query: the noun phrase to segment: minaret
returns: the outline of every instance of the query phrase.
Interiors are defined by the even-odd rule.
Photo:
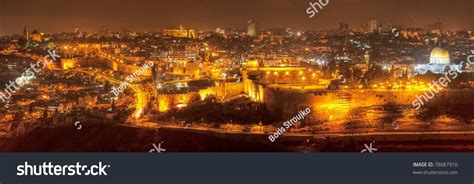
[[[29,41],[29,34],[28,30],[26,26],[24,26],[23,35],[27,42]]]
[[[370,58],[369,51],[366,51],[364,57],[366,66],[366,70],[367,72],[370,66]]]

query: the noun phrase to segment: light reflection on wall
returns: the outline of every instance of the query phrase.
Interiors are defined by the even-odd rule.
[[[168,95],[159,95],[158,98],[159,110],[158,108],[159,112],[167,112],[170,108],[170,101],[171,101]]]
[[[158,95],[159,111],[160,112],[166,112],[170,110],[172,108],[180,108],[188,106],[190,100],[192,96],[196,95],[196,93],[191,93],[187,94],[174,94]]]
[[[245,80],[244,83],[244,92],[249,95],[249,97],[253,100],[257,102],[264,102],[264,88],[262,85],[258,84],[254,84],[252,80]]]
[[[213,95],[217,97],[217,98],[221,100],[243,93],[243,85],[240,83],[227,83],[224,85],[215,86],[200,90],[196,92],[190,92],[183,94],[162,94],[158,95],[159,111],[162,112],[166,112],[173,108],[181,108],[185,107],[189,105],[189,101],[197,96],[201,101],[206,99],[209,95]]]
[[[205,99],[210,95],[215,95],[216,93],[215,89],[213,88],[209,88],[205,89],[199,90],[198,94],[199,94],[201,101]]]
[[[322,96],[321,101],[317,102],[315,101],[312,105],[313,109],[315,109],[315,114],[312,116],[316,116],[319,120],[333,121],[337,122],[348,118],[350,112],[355,106],[350,100],[344,97],[337,96],[333,95],[328,95],[327,97],[323,97]]]

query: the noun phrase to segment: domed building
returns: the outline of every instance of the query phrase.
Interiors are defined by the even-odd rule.
[[[447,50],[440,47],[435,47],[431,52],[430,56],[430,60],[428,64],[421,64],[414,67],[414,73],[415,75],[424,74],[431,70],[432,73],[439,74],[443,73],[447,70],[453,70],[460,71],[461,67],[460,65],[451,64],[449,52]]]
[[[450,56],[448,51],[442,48],[438,47],[436,47],[431,51],[430,60],[430,64],[440,64],[449,65],[450,63]]]

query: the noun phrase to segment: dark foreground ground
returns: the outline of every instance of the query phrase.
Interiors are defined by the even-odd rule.
[[[402,135],[386,136],[374,136],[327,138],[325,139],[298,137],[282,137],[272,144],[265,135],[229,134],[206,132],[198,132],[190,130],[176,129],[158,129],[160,130],[137,128],[107,124],[90,124],[78,130],[73,127],[39,127],[19,137],[0,139],[0,152],[147,152],[154,148],[153,144],[162,143],[161,147],[168,152],[359,152],[364,149],[364,145],[373,142],[373,147],[377,148],[379,152],[474,152],[474,135],[424,135],[423,137]]]
[[[183,131],[160,129],[159,130],[135,128],[115,125],[90,125],[90,124],[78,130],[73,127],[39,127],[24,135],[16,138],[0,139],[0,151],[3,152],[147,152],[153,148],[153,143],[157,144],[163,142],[161,146],[167,152],[248,152],[271,151],[288,151],[274,146],[256,143],[220,138],[199,133],[194,133]]]

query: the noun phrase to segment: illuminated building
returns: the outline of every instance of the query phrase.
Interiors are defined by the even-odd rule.
[[[248,21],[247,34],[249,36],[256,36],[257,32],[257,23],[252,19]]]
[[[253,58],[252,59],[248,61],[257,60],[258,60],[261,65],[264,66],[270,66],[274,67],[276,66],[280,67],[285,66],[299,66],[299,62],[296,58],[296,57],[285,54],[277,54],[273,53],[265,54],[260,53],[258,54],[249,54],[249,58]]]
[[[80,97],[78,98],[78,102],[77,106],[81,108],[92,109],[97,103],[97,96],[91,96],[87,95],[83,97]]]
[[[42,39],[42,34],[40,33],[35,29],[36,30],[33,30],[31,34],[31,38],[33,41],[40,42]]]
[[[193,76],[191,77],[196,78],[200,76],[200,69],[202,66],[202,64],[194,61],[191,61],[186,63],[185,74],[188,75]]]
[[[186,29],[183,27],[181,25],[179,29],[164,29],[163,32],[163,36],[175,37],[180,38],[190,38],[192,39],[196,37],[196,34],[194,29]]]
[[[449,65],[450,63],[450,56],[448,51],[439,47],[437,47],[433,49],[430,56],[430,63],[433,64],[440,64]]]
[[[198,56],[195,53],[187,51],[169,51],[167,52],[162,52],[159,56],[160,60],[164,61],[166,64],[166,72],[172,73],[175,74],[186,74],[187,63],[198,60]],[[189,67],[193,68],[194,67],[190,65]],[[196,63],[199,64],[199,62]]]
[[[77,60],[75,59],[63,59],[65,58],[61,59],[61,68],[64,69],[68,69],[75,68],[77,65]]]
[[[368,31],[369,33],[373,33],[377,31],[378,27],[377,24],[377,20],[373,19],[370,19],[368,23]]]
[[[370,58],[369,51],[366,51],[364,56],[365,64],[363,71],[365,72],[369,70],[370,66]]]
[[[439,74],[444,72],[447,70],[454,70],[458,71],[462,70],[460,65],[451,64],[450,61],[450,56],[448,51],[442,48],[438,47],[435,47],[431,52],[430,58],[430,62],[427,64],[423,64],[415,66],[414,71],[415,74],[424,74],[429,71],[433,73]]]
[[[258,68],[260,65],[259,61],[257,60],[248,60],[245,64],[246,68]]]
[[[104,27],[103,27],[100,32],[100,37],[105,37],[107,38],[112,37],[112,33],[111,32],[108,28]]]

